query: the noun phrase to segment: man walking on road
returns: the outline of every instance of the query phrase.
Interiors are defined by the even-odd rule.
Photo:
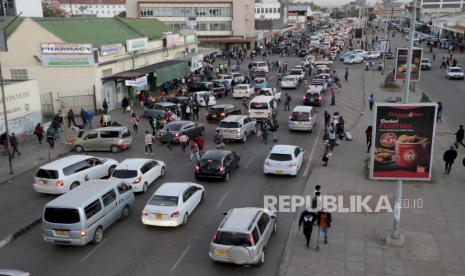
[[[442,102],[438,102],[437,115],[437,122],[442,122],[442,118],[443,108]]]
[[[148,131],[145,132],[145,138],[144,136],[145,142],[145,152],[146,156],[148,154],[148,150],[150,150],[150,155],[153,155],[153,151],[152,146],[154,138],[154,136]]]
[[[328,242],[328,235],[327,237],[328,228],[330,228],[331,224],[332,218],[331,214],[323,209],[322,211],[318,212],[317,223],[318,227],[317,240],[317,244],[316,249],[319,250],[320,236],[321,233],[324,233],[324,243],[327,244]]]
[[[17,136],[16,137],[15,133],[12,133],[10,137],[10,144],[12,148],[12,151],[11,158],[14,158],[15,153],[16,153],[20,156],[21,154],[17,148],[19,143]]]
[[[52,126],[48,126],[50,127],[48,128],[46,133],[47,137],[47,142],[50,146],[51,150],[52,149],[54,148],[55,132],[54,128]]]
[[[290,95],[287,92],[285,96],[284,111],[290,111],[290,103],[292,99]]]
[[[445,163],[445,172],[446,174],[450,174],[451,168],[453,163],[457,157],[457,151],[453,148],[455,147],[451,146],[450,149],[445,152],[443,156],[443,159]]]
[[[306,247],[309,248],[313,225],[317,219],[317,215],[313,212],[312,211],[314,210],[305,209],[301,214],[299,220],[299,230],[302,225],[303,225],[303,233],[306,239]]]
[[[372,93],[368,98],[369,107],[370,111],[373,111],[373,108],[374,102],[374,100],[375,102],[374,97]]]
[[[330,123],[331,116],[325,109],[324,114],[325,130],[326,132]]]
[[[460,144],[465,147],[464,143],[463,145],[464,134],[465,136],[463,125],[460,125],[458,131],[455,133],[456,137],[456,141],[455,145],[457,149],[459,145]]]
[[[344,78],[347,83],[349,75],[348,69],[347,67],[345,70]]]

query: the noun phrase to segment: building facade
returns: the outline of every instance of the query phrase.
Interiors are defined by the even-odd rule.
[[[65,11],[68,16],[88,16],[101,17],[105,18],[117,16],[118,15],[126,10],[125,4],[125,0],[60,0],[60,8]]]
[[[439,17],[449,14],[454,13],[459,13],[465,8],[464,4],[465,0],[420,0],[416,3],[418,7],[418,2],[420,2],[420,12],[422,20],[427,21],[431,20],[432,18]]]
[[[277,20],[281,19],[281,14],[282,4],[280,1],[276,0],[256,0],[255,3],[255,20]]]
[[[43,17],[42,3],[41,0],[0,0],[0,16],[16,16],[21,13],[21,17]]]
[[[199,42],[210,46],[221,47],[245,44],[249,46],[256,40],[255,29],[255,4],[254,0],[226,0],[222,1],[210,0],[189,1],[185,0],[126,0],[127,18],[155,18],[165,23],[175,31],[194,32],[198,35]]]

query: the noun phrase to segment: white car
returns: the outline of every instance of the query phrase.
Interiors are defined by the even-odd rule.
[[[427,58],[422,58],[420,64],[421,71],[422,70],[431,70],[432,65],[429,59]]]
[[[463,80],[464,78],[464,72],[462,68],[463,67],[450,67],[446,72],[446,78],[451,79],[459,79]]]
[[[116,179],[128,185],[131,185],[133,192],[140,192],[145,193],[150,185],[157,179],[164,176],[166,170],[166,166],[164,162],[158,160],[139,158],[129,158],[121,162],[115,169],[112,174],[111,179]]]
[[[189,216],[193,213],[197,206],[203,202],[205,195],[205,190],[203,186],[195,183],[187,182],[178,182],[174,183],[166,183],[162,185],[157,189],[144,208],[142,212],[142,223],[145,225],[171,227],[175,227],[186,224]]]
[[[299,81],[303,81],[305,77],[305,71],[303,69],[299,68],[292,68],[289,73],[288,75],[290,76],[294,76],[298,78]]]
[[[315,60],[315,56],[311,55],[309,55],[305,57],[304,62],[303,61],[304,66],[309,66],[313,64]]]
[[[281,82],[281,88],[294,88],[294,89],[298,87],[299,83],[299,81],[297,77],[296,76],[292,76],[288,75],[283,78]]]
[[[250,98],[254,93],[254,86],[251,84],[237,84],[233,89],[233,98]]]
[[[260,95],[269,96],[273,96],[275,100],[275,101],[279,103],[281,100],[282,92],[279,91],[275,88],[271,88],[267,87],[269,88],[264,88],[260,89],[259,93]]]
[[[381,53],[378,51],[371,51],[367,52],[368,53],[361,55],[365,58],[364,59],[370,60],[375,59],[377,59],[381,57]]]
[[[229,74],[233,77],[233,78],[236,84],[240,84],[244,82],[245,80],[245,78],[243,74],[237,72],[233,72]]]
[[[193,97],[199,106],[206,106],[206,103],[204,97],[207,96],[209,97],[209,101],[208,106],[211,106],[216,105],[216,99],[214,95],[211,92],[207,91],[199,91],[194,93]]]
[[[265,175],[271,174],[280,175],[289,175],[296,176],[298,173],[303,163],[304,155],[305,151],[301,148],[297,146],[291,145],[274,145],[267,157],[264,163],[263,171]]]
[[[344,59],[344,64],[355,64],[362,63],[363,61],[363,56],[358,54],[356,55],[353,54],[348,56]]]
[[[228,82],[229,86],[231,86],[232,81],[234,77],[232,75],[228,74],[219,74],[217,79],[215,80],[221,83],[222,84],[223,84],[225,80],[226,81]]]
[[[325,80],[323,79],[313,79],[309,86],[309,90],[322,92],[324,93],[327,88],[327,84]]]

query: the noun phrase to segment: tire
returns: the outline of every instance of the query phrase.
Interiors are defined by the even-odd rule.
[[[273,227],[273,233],[276,233],[277,231],[277,221],[275,220]]]
[[[116,165],[112,165],[108,170],[108,177],[110,177],[111,176],[113,172],[116,167]]]
[[[255,135],[257,132],[257,126],[255,125],[254,129],[252,131],[252,135]]]
[[[230,178],[230,176],[229,172],[227,172],[224,177],[224,181],[223,179],[224,182],[229,182]]]
[[[160,173],[160,177],[163,177],[164,176],[166,171],[165,167],[162,167]]]
[[[130,214],[130,209],[128,205],[126,205],[123,209],[121,215],[120,220],[125,220]]]
[[[201,197],[199,203],[200,204],[202,204],[204,202],[205,198],[204,192],[202,192]]]
[[[78,145],[74,147],[74,151],[80,153],[80,152],[84,152],[84,148],[82,146]]]
[[[70,190],[77,188],[80,184],[79,182],[73,182],[70,187]]]
[[[143,184],[142,193],[146,193],[148,189],[148,183],[146,182]]]
[[[265,262],[265,252],[263,248],[261,255],[260,254],[260,258],[257,264],[259,266],[263,265]]]
[[[188,213],[185,213],[183,217],[182,225],[186,225],[188,220]]]
[[[118,146],[114,145],[113,146],[112,145],[110,149],[112,153],[117,153],[119,150]]]
[[[102,242],[103,238],[103,231],[102,227],[99,226],[94,233],[93,239],[92,242],[94,244],[100,244]]]
[[[245,132],[244,134],[241,142],[244,143],[246,143],[247,139],[247,133]]]

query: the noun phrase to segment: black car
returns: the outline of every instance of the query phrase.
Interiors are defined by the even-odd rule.
[[[171,141],[173,143],[179,143],[179,137],[184,134],[188,136],[191,139],[195,138],[198,135],[203,135],[204,130],[204,126],[192,121],[179,120],[170,122],[164,126],[162,130],[157,133],[156,138],[162,142],[166,142],[169,140],[166,136],[167,131],[169,130],[172,136]]]
[[[177,96],[173,97],[169,97],[165,100],[168,102],[170,102],[176,104],[180,103],[181,105],[184,104],[188,104],[191,100],[191,98],[190,97],[182,96]]]
[[[172,102],[160,102],[158,103],[157,103],[153,106],[151,108],[147,107],[144,108],[144,117],[148,118],[150,117],[154,118],[158,118],[163,117],[166,111],[174,112],[176,109],[176,104]]]
[[[324,99],[324,95],[315,91],[316,92],[307,92],[304,97],[303,100],[303,105],[306,106],[321,106],[323,103]]]
[[[385,59],[394,59],[394,54],[391,52],[387,52],[389,53],[385,53]]]
[[[208,91],[210,92],[218,98],[223,96],[225,93],[225,88],[223,85],[216,81],[210,81],[206,82],[201,82],[193,84],[187,89],[190,94],[195,92],[204,91]]]
[[[227,182],[229,181],[231,172],[235,170],[239,167],[240,158],[238,153],[232,151],[222,150],[208,150],[203,156],[195,168],[195,177],[197,180],[206,178],[213,179],[219,179],[223,181]]]
[[[218,105],[215,105],[209,108],[208,112],[206,114],[206,120],[209,122],[218,122],[224,118],[230,115],[237,115],[241,114],[241,109],[234,106],[235,105],[227,104],[222,104]]]

